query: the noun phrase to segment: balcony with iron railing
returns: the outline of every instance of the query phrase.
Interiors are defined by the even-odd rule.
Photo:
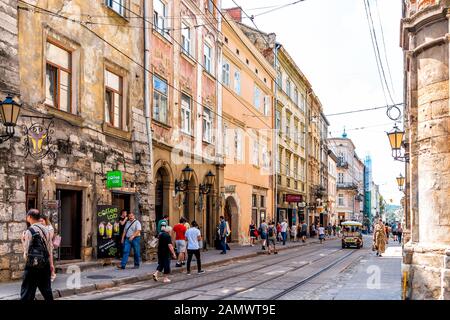
[[[338,182],[337,185],[337,189],[346,190],[358,190],[358,187],[356,183],[352,182]]]

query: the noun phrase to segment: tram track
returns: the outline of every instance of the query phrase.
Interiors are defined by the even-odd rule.
[[[280,255],[274,255],[270,257],[264,256],[253,258],[244,259],[249,261],[245,263],[240,263],[227,268],[225,263],[225,268],[221,268],[217,271],[209,272],[205,273],[207,277],[213,277],[213,279],[191,287],[187,289],[180,289],[173,292],[151,297],[145,300],[152,300],[161,299],[182,293],[187,290],[193,290],[223,281],[222,277],[224,273],[234,272],[234,270],[245,269],[242,271],[237,273],[233,273],[232,277],[238,277],[262,269],[260,265],[249,270],[245,267],[253,265],[259,261],[255,261],[255,258],[267,265],[262,268],[270,266],[272,261],[277,263],[282,263],[299,257],[299,252],[302,256],[317,253],[317,245],[312,245],[307,248],[301,247],[290,250],[284,259],[280,259]],[[99,297],[98,300],[107,300],[126,296],[153,289],[167,289],[168,284],[158,283],[155,285],[150,285],[111,294]],[[172,281],[169,285],[184,283],[197,279],[201,277],[205,277],[205,275],[193,276],[195,277],[190,276],[176,281]],[[343,250],[341,248],[332,253],[334,253]],[[324,247],[328,249],[332,249],[335,247]],[[308,263],[303,266],[309,265],[311,263]],[[145,283],[149,283],[148,279]],[[101,295],[101,292],[96,293]]]

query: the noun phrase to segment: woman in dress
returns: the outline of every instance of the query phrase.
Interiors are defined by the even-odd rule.
[[[387,240],[386,234],[385,227],[382,220],[380,219],[378,223],[375,225],[374,236],[374,243],[377,251],[376,255],[381,257],[382,255],[385,251],[386,243],[386,238]]]

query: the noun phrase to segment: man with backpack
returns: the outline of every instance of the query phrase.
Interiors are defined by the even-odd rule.
[[[125,225],[125,228],[123,233],[121,242],[124,246],[123,251],[123,256],[120,265],[116,268],[124,270],[126,266],[132,248],[134,252],[134,269],[139,269],[140,265],[140,239],[142,227],[140,222],[135,218],[134,212],[130,212],[128,215],[128,220]]]
[[[52,252],[53,248],[50,234],[48,229],[40,223],[41,215],[37,209],[32,209],[27,212],[26,221],[29,227],[24,233],[22,237],[22,241],[24,250],[24,257],[26,262],[21,289],[21,301],[31,301],[35,300],[36,291],[37,287],[46,301],[53,301],[53,296],[51,286],[51,275],[54,271],[53,257]]]
[[[228,224],[223,216],[220,216],[219,233],[221,246],[222,250],[221,254],[226,254],[227,247],[226,240],[226,239],[229,235],[229,229]]]

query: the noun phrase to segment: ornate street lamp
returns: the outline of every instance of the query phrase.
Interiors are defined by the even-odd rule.
[[[406,156],[402,153],[402,147],[404,147],[404,141],[405,131],[401,131],[398,127],[396,123],[394,127],[391,132],[387,133],[392,151],[392,156],[395,160],[400,161],[407,162],[408,160]]]
[[[404,191],[405,177],[401,176],[403,175],[401,173],[400,176],[396,178],[399,190],[400,191]]]
[[[11,96],[7,96],[5,100],[0,103],[0,118],[1,122],[6,128],[6,133],[0,135],[0,143],[5,142],[10,139],[14,136],[15,130],[20,113],[21,109],[21,105],[14,101]]]
[[[175,180],[175,190],[176,194],[180,192],[186,192],[188,187],[188,185],[192,177],[193,173],[193,169],[188,166],[190,165],[187,165],[185,169],[182,170],[182,179],[181,181]]]
[[[199,189],[202,194],[206,195],[210,193],[213,186],[215,182],[215,176],[210,170],[207,175],[205,177],[205,182],[199,185]]]

